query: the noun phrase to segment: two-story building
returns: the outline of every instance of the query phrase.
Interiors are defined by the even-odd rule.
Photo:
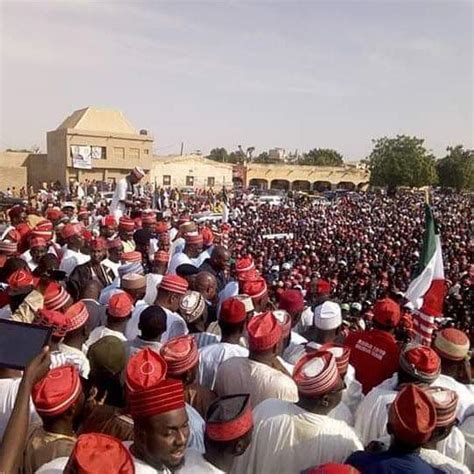
[[[111,109],[101,109],[88,107],[74,112],[59,125],[56,130],[47,133],[47,164],[49,181],[59,181],[64,184],[74,181],[96,180],[106,182],[115,182],[127,174],[137,165],[147,171],[151,170],[153,137],[145,130],[137,131],[120,111]]]

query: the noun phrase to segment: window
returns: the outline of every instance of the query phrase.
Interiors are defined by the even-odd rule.
[[[106,147],[97,146],[93,146],[92,145],[91,150],[92,159],[106,159]]]
[[[207,183],[208,187],[212,187],[215,186],[215,177],[208,177],[207,179]]]
[[[194,186],[194,176],[186,176],[186,186]]]
[[[125,148],[123,147],[114,147],[114,158],[119,159],[125,159]]]
[[[129,151],[129,158],[135,160],[140,158],[140,149],[138,148],[130,148]]]
[[[166,186],[170,186],[171,184],[171,176],[169,175],[163,175],[163,185]]]
[[[143,149],[143,154],[147,156],[149,155],[149,149]]]

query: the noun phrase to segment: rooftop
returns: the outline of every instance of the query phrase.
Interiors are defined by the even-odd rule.
[[[77,110],[64,120],[57,128],[57,130],[64,129],[72,129],[88,131],[98,131],[123,134],[138,134],[138,132],[126,118],[121,111],[113,109],[102,109],[91,107]]]

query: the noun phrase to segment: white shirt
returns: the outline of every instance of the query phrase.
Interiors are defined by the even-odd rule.
[[[256,361],[243,357],[232,357],[221,364],[217,372],[215,383],[215,390],[220,397],[229,395],[242,393],[244,391],[250,394],[251,401],[251,405],[255,406],[259,403],[269,398],[275,398],[292,402],[299,400],[297,386],[291,377],[271,367]]]
[[[460,463],[455,461],[436,450],[422,448],[419,454],[422,459],[432,466],[437,468],[448,474],[470,474],[471,471],[464,465]]]
[[[146,274],[146,291],[144,299],[147,304],[152,305],[156,301],[157,293],[157,289],[163,279],[163,275],[152,273]]]
[[[70,249],[65,247],[63,257],[61,261],[59,269],[65,272],[68,277],[77,266],[85,263],[90,260],[90,256],[81,253]]]
[[[87,351],[88,351],[92,344],[96,342],[100,339],[107,336],[113,336],[124,342],[127,341],[126,337],[121,332],[110,329],[105,326],[99,326],[92,331],[88,339],[84,345]]]
[[[87,379],[90,372],[90,365],[89,361],[84,353],[80,350],[76,348],[70,346],[63,343],[59,343],[58,346],[59,351],[65,355],[68,362],[76,366],[82,378]]]
[[[189,264],[195,266],[197,266],[193,259],[189,258],[185,253],[181,252],[180,253],[176,253],[171,259],[168,268],[168,274],[175,275],[176,273],[176,268],[181,265],[184,264]]]
[[[183,318],[176,313],[162,307],[167,316],[166,327],[166,331],[162,334],[161,341],[163,343],[175,337],[187,334],[189,332],[186,324]],[[139,334],[138,323],[139,325],[139,319],[142,311],[150,305],[146,304],[142,299],[143,304],[139,304],[137,303],[130,319],[127,324],[125,332],[126,339],[130,341],[135,339]]]
[[[36,474],[63,474],[65,468],[68,462],[69,458],[65,457],[60,457],[55,459],[43,465],[37,470],[36,469]]]
[[[459,427],[464,435],[466,443],[465,448],[465,452],[464,463],[474,472],[474,414],[465,419],[463,423]]]
[[[386,380],[369,392],[362,401],[356,412],[355,419],[355,429],[365,446],[371,441],[380,439],[387,434],[386,427],[388,419],[388,406],[393,402],[397,395],[396,387],[398,386],[398,374],[394,374],[391,378]],[[437,445],[437,449],[441,452],[456,460],[462,461],[464,456],[464,440],[461,431],[454,427],[449,436]],[[444,387],[443,383],[446,376],[441,375],[430,385]]]
[[[244,454],[236,459],[231,472],[248,474],[273,473],[297,474],[306,469],[329,462],[343,463],[349,455],[358,450],[362,450],[363,446],[353,430],[345,422],[309,412],[292,403],[280,400],[270,399],[261,403],[253,410],[254,426],[252,442]]]
[[[3,379],[0,379],[0,440],[2,439],[8,422],[13,410],[18,393],[19,387],[21,382],[21,378],[7,378]],[[40,421],[31,398],[30,399],[30,420],[29,418],[30,425],[36,421]]]
[[[110,206],[110,213],[114,215],[117,220],[125,214],[126,208],[125,203],[119,201],[125,201],[127,198],[128,185],[128,181],[126,178],[122,178],[117,182]]]
[[[30,250],[26,250],[22,255],[21,253],[20,258],[27,262],[29,268],[32,272],[37,268],[37,264],[33,262]]]
[[[233,357],[248,357],[249,350],[239,345],[223,342],[202,347],[199,351],[198,383],[212,390],[214,388],[217,372],[222,362]]]
[[[225,474],[225,472],[219,469],[204,458],[202,453],[197,451],[192,448],[187,448],[185,456],[185,465],[178,470],[178,474]]]

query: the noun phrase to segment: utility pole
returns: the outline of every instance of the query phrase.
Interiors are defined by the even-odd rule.
[[[184,146],[184,142],[181,142],[181,145],[180,156],[183,156]]]

